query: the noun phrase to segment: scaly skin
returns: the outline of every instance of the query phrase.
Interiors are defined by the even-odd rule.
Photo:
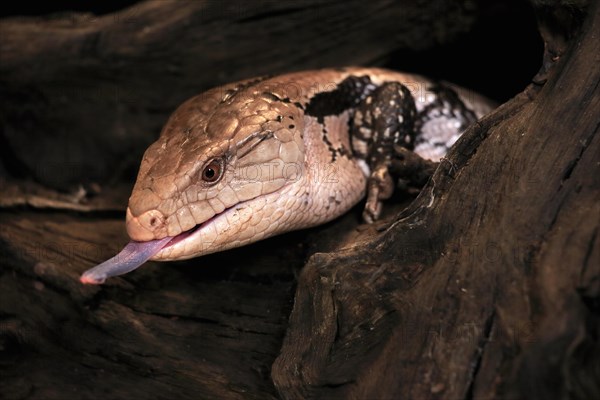
[[[169,119],[158,140],[146,150],[127,210],[127,231],[132,240],[143,242],[177,235],[195,228],[191,234],[174,241],[151,258],[160,261],[185,259],[241,246],[284,232],[318,225],[342,215],[364,197],[370,172],[368,161],[353,155],[348,125],[354,108],[348,107],[340,113],[321,116],[309,115],[311,101],[318,94],[335,90],[342,81],[350,76],[368,76],[374,86],[390,81],[401,82],[411,91],[418,112],[431,102],[426,89],[430,82],[422,77],[376,69],[347,68],[294,73],[267,79],[248,80],[213,89],[189,100],[179,107]],[[479,117],[490,110],[490,104],[478,96],[466,95],[466,91],[453,87],[459,93],[464,104]],[[214,183],[207,182],[201,177],[208,163],[215,159],[222,163],[223,175]],[[428,154],[424,147],[420,154],[426,157],[439,158],[440,154]]]

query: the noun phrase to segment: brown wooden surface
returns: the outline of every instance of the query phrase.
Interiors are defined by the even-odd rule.
[[[368,227],[358,224],[360,208],[326,226],[276,237],[248,247],[178,263],[153,263],[101,287],[82,286],[77,279],[83,270],[115,254],[126,243],[122,212],[141,152],[156,135],[169,112],[185,98],[215,84],[257,74],[344,64],[373,64],[394,49],[426,49],[469,29],[477,14],[472,7],[446,2],[370,2],[368,6],[335,1],[317,7],[310,2],[266,2],[257,6],[216,6],[214,2],[154,1],[101,17],[74,15],[0,20],[1,156],[0,243],[0,399],[118,398],[436,398],[592,398],[599,397],[600,201],[600,134],[599,8],[594,2],[590,14],[552,4],[540,11],[542,31],[557,61],[549,57],[531,86],[471,129],[413,203],[406,196],[389,206],[383,222]]]

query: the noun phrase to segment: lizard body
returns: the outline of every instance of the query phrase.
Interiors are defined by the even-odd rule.
[[[157,141],[146,150],[127,210],[127,231],[132,241],[121,254],[121,261],[116,257],[84,273],[81,280],[85,283],[102,283],[107,277],[121,274],[136,268],[148,259],[164,261],[185,259],[241,246],[284,232],[319,225],[342,215],[368,194],[363,218],[369,223],[378,218],[382,201],[391,195],[394,185],[389,169],[397,145],[413,150],[423,158],[438,161],[468,125],[492,109],[492,104],[482,97],[455,86],[438,84],[419,76],[378,69],[346,68],[299,72],[273,77],[255,78],[212,89],[185,102],[170,117]]]

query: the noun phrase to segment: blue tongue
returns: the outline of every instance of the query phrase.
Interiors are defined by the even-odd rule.
[[[157,253],[168,244],[172,237],[166,237],[161,239],[144,242],[140,242],[132,241],[127,244],[120,253],[106,261],[84,272],[80,278],[80,281],[85,284],[102,284],[108,278],[124,274],[132,271],[136,269]]]

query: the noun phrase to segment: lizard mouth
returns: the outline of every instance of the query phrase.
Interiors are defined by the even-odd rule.
[[[207,254],[225,249],[239,246],[240,243],[228,246],[215,247],[212,241],[216,238],[222,239],[226,232],[231,221],[238,219],[243,220],[249,220],[256,209],[261,208],[264,204],[269,202],[269,198],[276,198],[280,195],[283,188],[265,195],[258,196],[244,201],[227,208],[203,222],[187,230],[176,235],[143,242],[131,241],[126,245],[120,253],[108,260],[84,272],[80,277],[80,281],[85,284],[102,284],[108,278],[125,274],[136,269],[149,260],[158,261],[167,261],[182,260],[198,256],[200,254]],[[201,240],[206,240],[206,247],[202,249]],[[229,244],[234,243],[229,236]],[[256,207],[261,203],[261,207]]]
[[[234,231],[230,225],[243,225],[259,210],[266,204],[280,196],[285,189],[285,186],[270,193],[257,196],[243,201],[226,208],[205,221],[173,237],[149,259],[155,261],[170,261],[183,260],[239,246],[241,241],[235,235],[242,230]],[[216,240],[220,243],[218,248],[215,244]],[[230,245],[237,240],[238,244]],[[224,244],[224,237],[228,243]],[[250,240],[245,243],[254,241]]]
[[[213,217],[206,221],[206,222],[196,225],[190,229],[182,232],[181,233],[176,235],[176,236],[171,237],[171,240],[167,242],[167,244],[158,251],[160,252],[172,246],[173,246],[182,241],[183,241],[192,235],[197,231],[205,224],[214,218],[214,215]]]
[[[126,245],[120,253],[108,260],[84,272],[80,278],[80,281],[85,284],[100,284],[104,283],[106,279],[133,271],[149,260],[163,261],[188,258],[193,257],[194,254],[173,257],[172,254],[178,254],[185,253],[185,246],[187,243],[199,240],[204,228],[214,223],[219,219],[231,213],[232,209],[242,210],[244,202],[242,202],[224,210],[220,213],[216,214],[204,222],[195,226],[188,230],[173,236],[169,236],[159,239],[141,242],[131,241]]]
[[[171,258],[169,255],[179,250],[189,242],[192,241],[199,240],[202,233],[202,229],[215,221],[216,219],[225,214],[233,207],[240,207],[237,205],[226,209],[220,213],[215,215],[204,222],[196,225],[190,229],[183,232],[175,236],[171,237],[171,240],[167,242],[165,246],[160,249],[150,258],[155,261],[166,261]]]

